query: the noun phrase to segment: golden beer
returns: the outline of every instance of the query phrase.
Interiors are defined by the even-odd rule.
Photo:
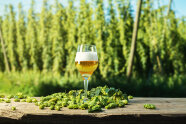
[[[80,44],[82,45],[78,45],[78,48],[76,54],[75,61],[75,65],[80,73],[84,81],[84,97],[85,95],[84,101],[88,100],[87,96],[88,84],[90,76],[91,76],[98,66],[98,59],[96,47],[95,45]]]
[[[75,64],[78,70],[81,74],[84,80],[84,77],[90,77],[96,69],[98,66],[98,61],[76,61]]]

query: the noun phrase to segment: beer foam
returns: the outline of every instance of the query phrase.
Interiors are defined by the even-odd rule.
[[[98,59],[97,52],[77,52],[76,54],[75,61],[98,61]]]

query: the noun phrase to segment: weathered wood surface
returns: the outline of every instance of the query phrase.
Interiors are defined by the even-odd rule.
[[[62,108],[61,111],[51,110],[47,108],[43,110],[40,110],[37,105],[36,107],[33,103],[21,103],[17,102],[5,103],[0,103],[0,123],[70,123],[68,124],[75,123],[98,123],[100,124],[105,123],[109,124],[110,123],[136,123],[134,122],[143,123],[179,123],[186,123],[186,98],[135,98],[131,100],[130,99],[129,105],[127,105],[123,108],[119,108],[107,110],[104,109],[103,112],[95,113],[90,113],[89,114],[87,110],[71,110],[67,108]],[[143,105],[147,103],[151,103],[155,105],[156,105],[157,109],[155,110],[151,110],[145,109],[144,110]],[[16,106],[17,109],[14,111],[10,110],[12,106]]]

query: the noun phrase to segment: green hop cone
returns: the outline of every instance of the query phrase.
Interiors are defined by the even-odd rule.
[[[124,102],[120,101],[118,103],[118,107],[124,107],[125,106]]]
[[[73,109],[78,109],[78,105],[76,104],[74,104],[73,107]]]
[[[50,110],[54,110],[55,106],[54,108],[54,105],[51,105],[50,108]]]
[[[35,105],[38,106],[38,102],[36,102]]]
[[[78,109],[78,105],[76,104],[71,104],[67,107],[70,109]]]
[[[117,104],[115,103],[112,103],[108,104],[106,107],[105,105],[105,109],[107,109],[116,108],[117,106]]]
[[[0,95],[0,98],[5,98],[5,95]]]
[[[28,103],[32,103],[32,99],[31,98],[27,98],[26,101]]]
[[[7,98],[10,99],[14,97],[13,95],[8,95]]]
[[[61,106],[62,106],[62,101],[58,100],[56,104],[56,105]]]
[[[79,108],[83,110],[87,109],[88,108],[88,104],[82,104]]]
[[[153,104],[144,104],[144,108],[149,109],[156,109],[156,106]]]
[[[32,100],[33,103],[36,103],[37,101],[36,97],[35,99],[34,97]]]
[[[21,99],[20,102],[26,102],[26,99]]]
[[[129,99],[133,99],[133,96],[129,95],[128,98]]]
[[[45,107],[43,104],[41,105],[39,105],[39,109],[44,109]]]
[[[0,98],[0,101],[4,101],[6,99]]]
[[[23,95],[19,95],[18,97],[19,99],[23,99],[25,97]]]
[[[55,110],[60,111],[60,106],[55,106]]]
[[[20,102],[20,99],[16,98],[15,100],[14,98],[14,102]]]
[[[67,102],[63,101],[65,102],[62,102],[62,106],[65,107],[67,107],[68,103],[67,105]]]
[[[6,99],[5,101],[6,103],[10,103],[12,101],[10,99]]]
[[[128,100],[123,100],[123,102],[126,106],[128,104]]]
[[[48,104],[49,106],[57,104],[54,102],[48,102]]]
[[[40,102],[36,102],[35,105],[38,106],[43,104]]]
[[[47,107],[49,107],[50,106],[48,102],[45,101],[43,104]]]
[[[100,105],[96,105],[94,106],[93,106],[88,109],[88,113],[97,112],[103,111],[102,110]]]
[[[73,104],[71,104],[69,105],[68,106],[69,109],[73,109]]]
[[[17,109],[15,108],[17,107],[13,106],[11,108],[13,111]]]

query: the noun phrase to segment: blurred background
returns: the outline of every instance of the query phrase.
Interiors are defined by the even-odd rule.
[[[136,14],[137,0],[47,0],[0,0],[0,78],[0,94],[13,94],[19,92],[33,96],[44,96],[56,92],[64,92],[73,89],[83,89],[83,80],[80,74],[75,67],[75,57],[78,44],[96,44],[99,61],[99,66],[92,76],[89,85],[89,89],[94,87],[107,85],[113,87],[121,89],[122,91],[135,96],[182,97],[186,97],[186,15],[185,0],[143,0],[142,5],[139,23],[138,35],[130,79],[126,76],[129,59],[132,37],[134,23]]]

